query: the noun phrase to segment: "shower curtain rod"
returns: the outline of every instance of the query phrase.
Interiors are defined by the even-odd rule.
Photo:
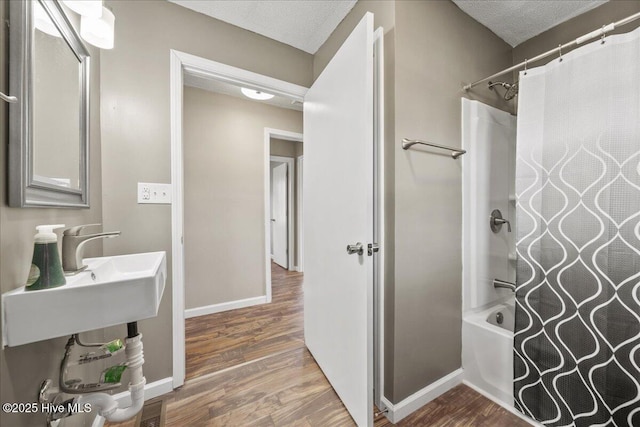
[[[599,36],[605,36],[607,32],[609,32],[619,27],[640,19],[640,12],[637,13],[613,23],[607,25],[603,25],[602,28],[593,31],[555,48],[525,61],[494,74],[490,76],[467,85],[463,86],[464,91],[467,91],[475,86],[521,68],[545,58],[560,52],[564,49],[581,44]]]

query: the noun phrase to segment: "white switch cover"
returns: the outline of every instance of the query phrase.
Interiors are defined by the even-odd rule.
[[[171,184],[153,183],[138,183],[138,195],[137,199],[139,204],[171,204]]]

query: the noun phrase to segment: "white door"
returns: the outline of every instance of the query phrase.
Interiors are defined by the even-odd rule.
[[[305,267],[304,290],[304,319],[305,343],[355,421],[360,426],[373,426],[373,257],[367,255],[367,244],[373,242],[374,175],[373,90],[373,15],[368,12],[306,94],[304,105],[304,245]],[[347,245],[359,242],[363,245],[363,253],[347,254]]]
[[[283,163],[273,168],[272,183],[272,227],[273,249],[273,258],[274,262],[286,269],[288,268],[288,261],[287,210],[287,164]]]

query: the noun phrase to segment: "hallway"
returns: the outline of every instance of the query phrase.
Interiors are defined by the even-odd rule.
[[[303,331],[303,306],[302,287],[303,273],[289,271],[271,262],[272,282],[272,299],[271,303],[186,319],[185,335],[186,339],[186,381],[261,358],[290,350],[304,348]]]

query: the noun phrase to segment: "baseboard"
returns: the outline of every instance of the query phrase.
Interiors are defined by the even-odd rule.
[[[463,373],[463,369],[458,369],[453,372],[413,394],[396,404],[393,404],[384,397],[380,398],[388,410],[387,417],[393,424],[397,423],[426,404],[458,385],[462,383]]]
[[[184,314],[186,319],[211,314],[241,308],[267,303],[267,296],[258,296],[260,297],[255,297],[239,300],[216,304],[195,308],[185,310]]]
[[[145,385],[145,401],[150,400],[172,391],[173,389],[173,377],[168,377],[163,379],[149,383]],[[131,405],[131,398],[129,390],[119,393],[112,396],[118,401],[120,407],[126,407]],[[91,427],[103,427],[106,419],[99,415],[97,415],[92,424]]]
[[[501,406],[508,411],[519,417],[521,419],[527,422],[531,425],[537,427],[544,427],[543,425],[528,417],[523,414],[512,406],[490,394],[464,379],[462,383],[471,388],[475,391],[481,394],[490,400],[497,404]]]

